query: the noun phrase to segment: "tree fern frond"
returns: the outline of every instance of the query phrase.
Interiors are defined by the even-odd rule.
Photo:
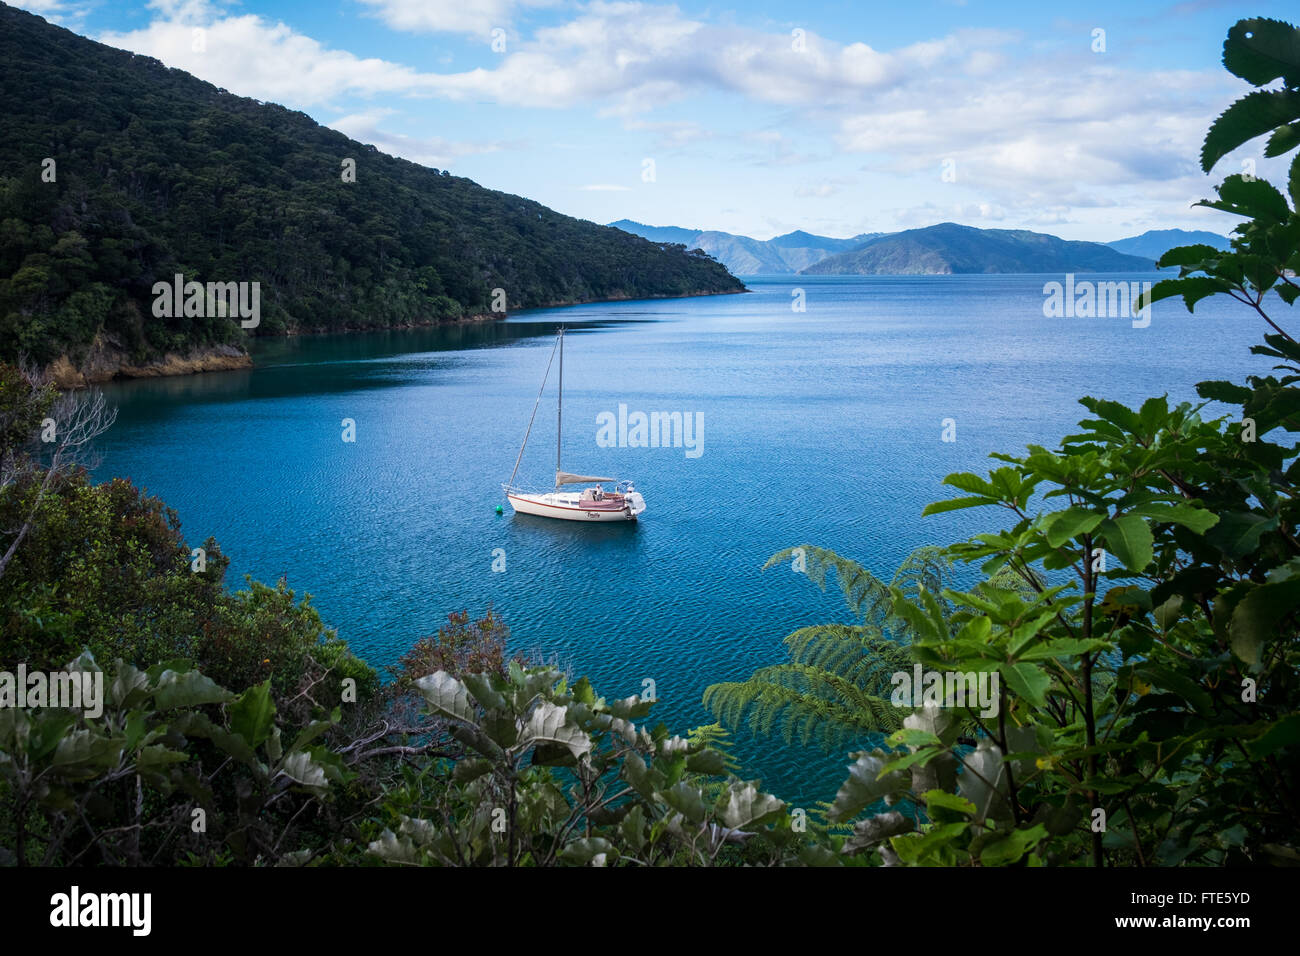
[[[899,728],[907,710],[894,706],[885,698],[828,672],[795,664],[782,664],[760,669],[747,681],[711,685],[704,693],[704,703],[720,722],[734,726],[746,721],[754,732],[761,735],[779,735],[788,742],[817,740],[824,744],[838,744],[871,733],[888,733]]]
[[[894,672],[911,669],[913,659],[909,645],[895,642],[871,627],[852,625],[830,624],[802,628],[788,635],[785,640],[792,662],[833,673],[859,686],[878,690],[887,685]]]
[[[806,544],[778,552],[765,563],[764,570],[788,560],[801,559],[807,576],[825,590],[827,573],[834,573],[848,607],[863,622],[881,622],[889,619],[892,599],[887,586],[861,565],[830,550]]]
[[[758,669],[747,681],[713,684],[704,691],[704,703],[719,722],[734,727],[745,721],[759,735],[779,734],[784,740],[838,745],[898,729],[909,710],[890,703],[893,674],[911,669],[914,663],[911,627],[893,612],[893,586],[909,600],[918,601],[923,591],[940,601],[941,609],[951,613],[951,605],[941,596],[952,574],[951,560],[943,548],[923,547],[911,553],[887,585],[861,565],[828,549],[805,545],[778,552],[765,563],[765,569],[791,560],[825,591],[827,574],[835,575],[848,608],[859,619],[857,624],[820,624],[797,629],[784,639],[789,661]]]
[[[926,590],[937,597],[951,584],[952,561],[944,548],[937,546],[922,546],[910,553],[895,573],[891,585],[900,589],[909,600],[917,601],[921,590]]]
[[[702,725],[692,728],[688,731],[687,738],[690,743],[707,747],[718,752],[722,755],[724,767],[731,773],[738,773],[740,769],[740,762],[734,757],[730,732],[721,724],[716,722],[711,724]]]

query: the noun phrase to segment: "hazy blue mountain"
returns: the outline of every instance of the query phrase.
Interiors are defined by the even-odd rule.
[[[796,231],[766,241],[765,245],[779,250],[782,260],[789,266],[791,271],[798,272],[832,255],[858,248],[868,242],[888,234],[884,233],[868,233],[845,239],[818,236],[802,231]]]
[[[685,244],[690,248],[696,248],[690,244],[705,231],[670,226],[662,227],[650,226],[625,219],[607,224],[608,225],[647,239],[656,242],[664,242]]]
[[[1152,259],[1126,255],[1099,243],[1064,240],[1054,236],[1022,230],[981,229],[952,223],[944,223],[876,238],[857,249],[833,255],[802,270],[805,275],[825,275],[1110,272],[1154,271]]]
[[[683,243],[690,249],[699,248],[708,253],[724,265],[735,275],[771,274],[793,274],[833,254],[853,249],[883,234],[871,233],[845,239],[815,235],[799,230],[766,241],[723,232],[652,226],[625,219],[609,223],[609,225],[653,241]]]
[[[798,270],[788,264],[786,257],[791,251],[769,246],[766,242],[718,231],[710,231],[699,234],[695,239],[694,246],[702,249],[727,267],[733,274],[740,275],[771,273],[792,273]],[[817,257],[824,258],[825,252]]]
[[[799,230],[765,241],[769,246],[785,249],[819,249],[831,253],[846,251],[858,247],[868,240],[885,235],[885,233],[868,233],[845,239],[834,238],[815,235]]]
[[[1121,253],[1158,260],[1163,253],[1175,247],[1196,244],[1206,244],[1221,249],[1229,249],[1229,241],[1226,237],[1216,233],[1205,231],[1193,231],[1178,229],[1150,230],[1140,235],[1105,243],[1109,247]]]

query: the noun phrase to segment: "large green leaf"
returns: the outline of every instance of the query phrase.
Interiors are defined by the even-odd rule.
[[[1288,191],[1294,207],[1300,212],[1300,154],[1297,155],[1292,162],[1288,179]],[[1285,299],[1290,304],[1294,303],[1294,298],[1290,297]]]
[[[887,839],[913,830],[915,826],[914,821],[896,810],[890,810],[870,817],[855,823],[852,836],[844,843],[842,853],[851,854],[873,847]]]
[[[473,722],[475,710],[468,691],[464,684],[445,671],[440,671],[418,679],[415,684],[431,708],[442,715],[468,723]]]
[[[972,473],[951,473],[943,479],[943,483],[971,494],[998,500],[1002,497],[994,486],[988,480]]]
[[[944,811],[966,816],[974,816],[977,808],[968,800],[955,794],[940,790],[931,790],[922,795],[929,814],[933,816]]]
[[[1278,638],[1277,623],[1300,609],[1300,578],[1273,583],[1266,583],[1253,588],[1236,604],[1228,626],[1233,652],[1252,669],[1260,666],[1264,645]]]
[[[1274,157],[1282,155],[1300,145],[1300,122],[1277,128],[1270,137],[1264,151],[1265,157]]]
[[[574,757],[578,758],[591,750],[591,741],[589,735],[570,720],[567,707],[557,705],[549,701],[541,701],[530,715],[524,729],[524,739],[533,743],[547,743],[568,748]]]
[[[219,686],[209,678],[195,670],[180,672],[168,669],[161,673],[154,691],[154,700],[158,709],[185,708],[231,700],[235,695]]]
[[[493,763],[485,758],[463,757],[457,760],[451,776],[452,781],[459,784],[467,784],[492,771]]]
[[[1226,178],[1217,189],[1220,198],[1215,201],[1204,200],[1194,205],[1209,207],[1258,221],[1284,222],[1291,214],[1285,198],[1277,189],[1265,180],[1257,178],[1248,179],[1238,173]],[[1300,118],[1300,94],[1291,94],[1294,112],[1287,119]],[[1266,128],[1273,129],[1273,124]]]
[[[720,816],[726,826],[735,829],[743,828],[759,822],[781,810],[785,804],[773,795],[759,791],[756,785],[751,782],[734,781],[720,802]]]
[[[131,664],[119,662],[109,689],[109,696],[115,706],[128,708],[134,706],[148,695],[149,677],[147,673],[136,668]]]
[[[253,748],[260,746],[270,735],[274,723],[275,709],[270,690],[270,679],[248,689],[236,700],[229,705],[230,729],[241,737]]]
[[[1208,173],[1221,158],[1247,142],[1295,120],[1300,117],[1300,95],[1290,90],[1269,91],[1257,90],[1237,100],[1214,121],[1204,140],[1201,155],[1202,170]]]
[[[609,841],[600,837],[584,837],[570,842],[559,855],[560,861],[572,865],[588,865],[605,866],[617,852],[617,848]]]
[[[965,833],[968,825],[964,823],[934,824],[925,834],[910,834],[890,838],[890,845],[901,861],[910,864],[921,863],[942,848]]]
[[[73,779],[90,779],[117,764],[124,744],[124,739],[107,737],[83,728],[73,730],[60,739],[52,757],[51,764],[62,777]]]
[[[1276,517],[1268,517],[1251,512],[1228,512],[1220,515],[1219,523],[1204,535],[1209,541],[1230,557],[1239,558],[1251,553],[1258,548],[1261,535],[1278,527]]]
[[[1300,86],[1300,30],[1288,22],[1265,18],[1249,18],[1240,20],[1230,28],[1223,49],[1223,61],[1225,68],[1235,75],[1256,86],[1263,86],[1280,77],[1289,86]]]
[[[922,512],[923,517],[935,514],[968,508],[985,506],[998,503],[997,499],[981,496],[974,496],[945,500],[931,503],[926,505]]]
[[[1038,706],[1045,705],[1045,695],[1051,684],[1051,677],[1045,671],[1030,663],[1005,663],[999,666],[999,670],[1008,687],[1017,695],[1026,699]]]
[[[1199,395],[1203,398],[1221,402],[1227,404],[1244,405],[1253,395],[1252,390],[1246,387],[1225,381],[1214,380],[1197,383],[1196,388]]]
[[[688,772],[710,775],[725,775],[727,771],[727,759],[725,754],[717,749],[708,748],[690,755],[687,759],[687,768]]]
[[[1219,517],[1209,510],[1184,504],[1168,504],[1153,502],[1132,508],[1128,513],[1150,519],[1157,522],[1179,524],[1201,535],[1219,522]]]
[[[834,822],[847,821],[878,800],[906,786],[907,778],[901,773],[889,773],[882,779],[877,779],[885,766],[885,761],[880,755],[869,753],[852,754],[856,761],[849,767],[849,776],[839,789],[827,816]]]
[[[706,814],[706,809],[703,798],[699,788],[683,780],[662,792],[663,799],[689,822],[697,824],[703,821]]]
[[[304,751],[298,751],[288,755],[279,770],[284,776],[304,786],[314,789],[323,789],[327,787],[327,779],[325,769],[322,765],[314,760],[311,753]]]
[[[1204,298],[1230,291],[1230,285],[1222,279],[1211,276],[1189,276],[1180,278],[1162,280],[1156,283],[1149,293],[1144,292],[1140,298],[1138,308],[1143,308],[1155,302],[1175,296],[1181,296],[1189,312],[1194,312],[1195,305]]]
[[[1268,757],[1280,748],[1300,744],[1300,714],[1289,714],[1269,727],[1267,731],[1249,745],[1252,754],[1258,758]]]
[[[1116,556],[1127,569],[1134,572],[1142,572],[1153,560],[1154,538],[1148,525],[1142,518],[1134,514],[1126,514],[1113,519],[1107,519],[1099,526],[1098,533],[1110,553]]]
[[[70,710],[56,709],[35,709],[26,717],[30,722],[25,749],[32,760],[42,760],[56,748],[66,733],[77,721],[77,715]]]
[[[1159,257],[1157,264],[1160,268],[1166,268],[1174,266],[1198,266],[1208,260],[1214,260],[1220,258],[1224,253],[1222,249],[1205,244],[1191,244],[1191,245],[1176,247],[1168,250]]]
[[[1094,531],[1106,516],[1086,508],[1075,506],[1064,510],[1048,514],[1041,518],[1041,525],[1049,545],[1055,549],[1076,537]]]
[[[1047,836],[1045,825],[1038,824],[1026,829],[1014,830],[1002,839],[987,845],[980,851],[980,863],[985,866],[1004,866],[1012,864],[1020,860],[1026,852]]]

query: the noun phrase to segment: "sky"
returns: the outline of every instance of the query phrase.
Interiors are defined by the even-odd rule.
[[[1259,140],[1222,160],[1209,177],[1199,169],[1199,148],[1209,123],[1250,86],[1223,70],[1220,51],[1229,26],[1244,16],[1296,20],[1294,2],[1233,2],[898,0],[683,3],[540,0],[30,0],[15,4],[99,42],[151,56],[237,94],[283,104],[381,150],[601,223],[622,219],[768,238],[797,229],[838,238],[952,221],[983,228],[1029,229],[1075,239],[1106,241],[1165,227],[1228,232],[1239,219],[1192,205],[1226,175],[1245,170],[1283,184],[1286,160],[1266,160]]]

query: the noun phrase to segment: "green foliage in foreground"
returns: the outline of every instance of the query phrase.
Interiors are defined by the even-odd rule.
[[[328,789],[351,778],[340,756],[317,742],[339,717],[309,723],[291,737],[282,735],[268,681],[235,696],[181,661],[160,663],[143,672],[121,662],[106,676],[87,653],[66,668],[77,674],[99,674],[105,690],[102,715],[92,718],[73,710],[0,708],[0,856],[9,864],[67,865],[100,862],[118,865],[140,865],[181,860],[253,862],[284,858],[298,833],[304,810],[329,818]]]
[[[1246,221],[1236,227],[1227,253],[1203,244],[1179,247],[1165,253],[1158,263],[1161,267],[1179,266],[1180,278],[1158,282],[1150,294],[1150,302],[1181,295],[1189,311],[1205,297],[1225,293],[1252,308],[1282,337],[1291,339],[1263,310],[1266,295],[1272,290],[1289,306],[1300,294],[1295,275],[1300,269],[1300,159],[1299,152],[1291,162],[1286,194],[1268,182],[1245,173],[1229,175],[1216,190],[1218,198],[1197,204],[1243,217]],[[1200,159],[1206,173],[1229,152],[1264,134],[1270,134],[1262,153],[1267,157],[1283,156],[1300,146],[1300,30],[1290,24],[1268,19],[1247,19],[1234,24],[1225,40],[1223,62],[1228,71],[1259,88],[1236,101],[1214,122],[1205,139]]]
[[[212,538],[203,544],[205,567],[199,572],[174,511],[120,478],[95,486],[81,472],[57,478],[35,508],[36,522],[0,580],[0,669],[24,662],[31,668],[55,669],[85,650],[102,659],[121,658],[140,662],[188,658],[223,686],[246,687],[270,678],[277,693],[287,697],[313,683],[328,669],[335,680],[352,677],[363,696],[378,686],[378,674],[353,656],[305,598],[299,602],[283,582],[273,588],[251,581],[247,590],[230,593],[222,583],[229,561]],[[0,530],[17,527],[39,489],[39,475],[0,492]],[[13,369],[0,366],[0,382],[12,381]],[[336,694],[317,702],[328,707],[339,702]],[[0,546],[7,546],[13,535],[0,532]]]
[[[906,620],[893,615],[891,587],[915,598],[922,590],[941,591],[950,577],[950,560],[941,548],[925,547],[912,554],[897,571],[891,583],[882,582],[860,565],[829,550],[805,544],[773,555],[764,568],[787,564],[825,588],[827,575],[835,577],[856,623],[814,625],[797,630],[784,638],[791,661],[758,670],[747,681],[715,684],[707,688],[702,699],[722,724],[736,726],[746,719],[753,730],[761,734],[779,733],[786,742],[838,747],[867,736],[900,729],[904,713],[890,703],[891,675],[912,666],[910,645],[914,637]]]
[[[368,849],[389,863],[451,865],[713,865],[723,863],[763,865],[834,860],[829,849],[808,844],[794,828],[783,801],[760,790],[757,783],[728,776],[726,754],[710,745],[708,734],[689,739],[671,735],[662,725],[650,730],[636,722],[648,715],[653,703],[636,697],[613,701],[598,696],[585,677],[570,688],[559,672],[547,667],[525,668],[511,662],[505,675],[471,675],[460,681],[441,670],[416,682],[431,711],[449,722],[451,735],[465,747],[465,754],[435,789],[421,783],[391,796],[402,809],[398,830],[385,829]]]
[[[367,759],[378,754],[391,764],[396,755],[365,752],[339,731],[340,711],[289,732],[267,681],[234,695],[180,660],[141,671],[120,661],[108,675],[102,715],[62,709],[0,709],[0,863],[23,865],[194,863],[306,864],[312,861],[441,865],[671,865],[835,863],[833,850],[803,833],[806,821],[756,784],[730,776],[717,729],[686,739],[636,725],[653,704],[638,698],[606,702],[583,679],[571,688],[553,668],[510,665],[505,674],[469,675],[462,681],[441,670],[416,682],[432,714],[446,724],[424,730],[462,745],[453,762],[431,753],[386,789]],[[100,673],[88,653],[67,666],[76,674]],[[380,818],[367,820],[366,807],[382,803]],[[391,817],[398,832],[382,826]]]
[[[1300,428],[1300,345],[1263,308],[1271,290],[1289,307],[1300,293],[1294,279],[1300,254],[1300,157],[1291,165],[1290,200],[1264,181],[1231,175],[1208,205],[1246,217],[1226,253],[1203,245],[1172,250],[1160,264],[1182,266],[1180,278],[1156,285],[1152,300],[1182,295],[1189,310],[1205,296],[1225,292],[1253,308],[1274,330],[1254,352],[1278,361],[1279,376],[1250,376],[1246,383],[1201,382],[1199,406],[1152,398],[1135,409],[1095,397],[1081,400],[1092,416],[1054,449],[1032,444],[1024,456],[994,455],[1003,464],[983,476],[962,472],[945,480],[964,496],[928,506],[926,514],[969,508],[1001,509],[1005,525],[947,549],[947,558],[978,565],[985,580],[970,589],[884,587],[860,566],[834,555],[820,564],[834,568],[847,597],[869,592],[871,612],[895,647],[878,651],[851,628],[811,630],[828,635],[815,660],[806,662],[809,628],[787,639],[794,662],[760,671],[747,683],[711,687],[705,698],[733,722],[747,706],[762,731],[787,707],[784,727],[853,729],[891,735],[871,751],[860,751],[827,816],[854,829],[843,852],[866,853],[888,865],[1119,864],[1135,865],[1300,863],[1300,539],[1300,448],[1290,443]],[[1229,70],[1260,87],[1280,78],[1284,88],[1248,94],[1218,120],[1205,140],[1205,169],[1238,145],[1272,130],[1266,155],[1282,155],[1300,143],[1300,30],[1275,21],[1247,20],[1231,28],[1223,57]],[[988,713],[945,690],[932,700],[895,700],[902,713],[882,713],[884,677],[871,668],[895,665],[902,655],[927,671],[997,678],[998,706]],[[806,664],[816,664],[824,696],[777,694],[794,674],[807,688]],[[1240,408],[1239,413],[1213,418],[1205,412],[1212,400]],[[859,675],[870,675],[875,695],[864,698]]]
[[[601,699],[587,681],[506,660],[499,619],[454,615],[440,634],[416,645],[391,687],[353,700],[338,686],[356,661],[286,589],[257,585],[233,598],[219,587],[219,550],[207,572],[194,573],[174,520],[122,483],[92,487],[74,473],[34,500],[32,483],[44,481],[21,445],[44,398],[0,380],[0,511],[34,524],[0,581],[0,620],[19,652],[47,663],[86,633],[104,649],[121,643],[140,655],[187,647],[246,689],[237,695],[185,660],[113,668],[104,713],[0,708],[0,863],[152,862],[451,865],[1211,865],[1300,863],[1300,494],[1300,346],[1263,308],[1270,289],[1290,306],[1296,212],[1247,182],[1226,185],[1228,203],[1249,218],[1229,252],[1196,260],[1175,283],[1192,307],[1205,278],[1247,302],[1275,329],[1254,352],[1277,363],[1273,374],[1197,385],[1202,405],[1151,398],[1136,408],[1089,396],[1079,433],[1019,455],[998,454],[988,474],[952,474],[945,481],[962,495],[930,506],[927,513],[979,507],[1001,517],[997,528],[947,548],[920,551],[887,586],[850,559],[804,545],[770,561],[798,560],[820,585],[833,573],[858,623],[804,629],[787,640],[792,660],[708,693],[721,718],[799,739],[863,741],[821,822],[736,775],[723,728],[713,724],[680,737],[645,724],[651,701]],[[1224,62],[1254,82],[1300,77],[1300,32],[1270,21],[1247,21],[1230,32]],[[931,672],[973,675],[997,690],[990,709],[944,693],[896,696],[891,671],[912,664]],[[1270,128],[1249,105],[1228,123],[1234,134]],[[979,568],[980,581],[961,590],[949,574],[952,561]],[[305,687],[277,669],[306,665]],[[97,670],[88,653],[72,669]]]

